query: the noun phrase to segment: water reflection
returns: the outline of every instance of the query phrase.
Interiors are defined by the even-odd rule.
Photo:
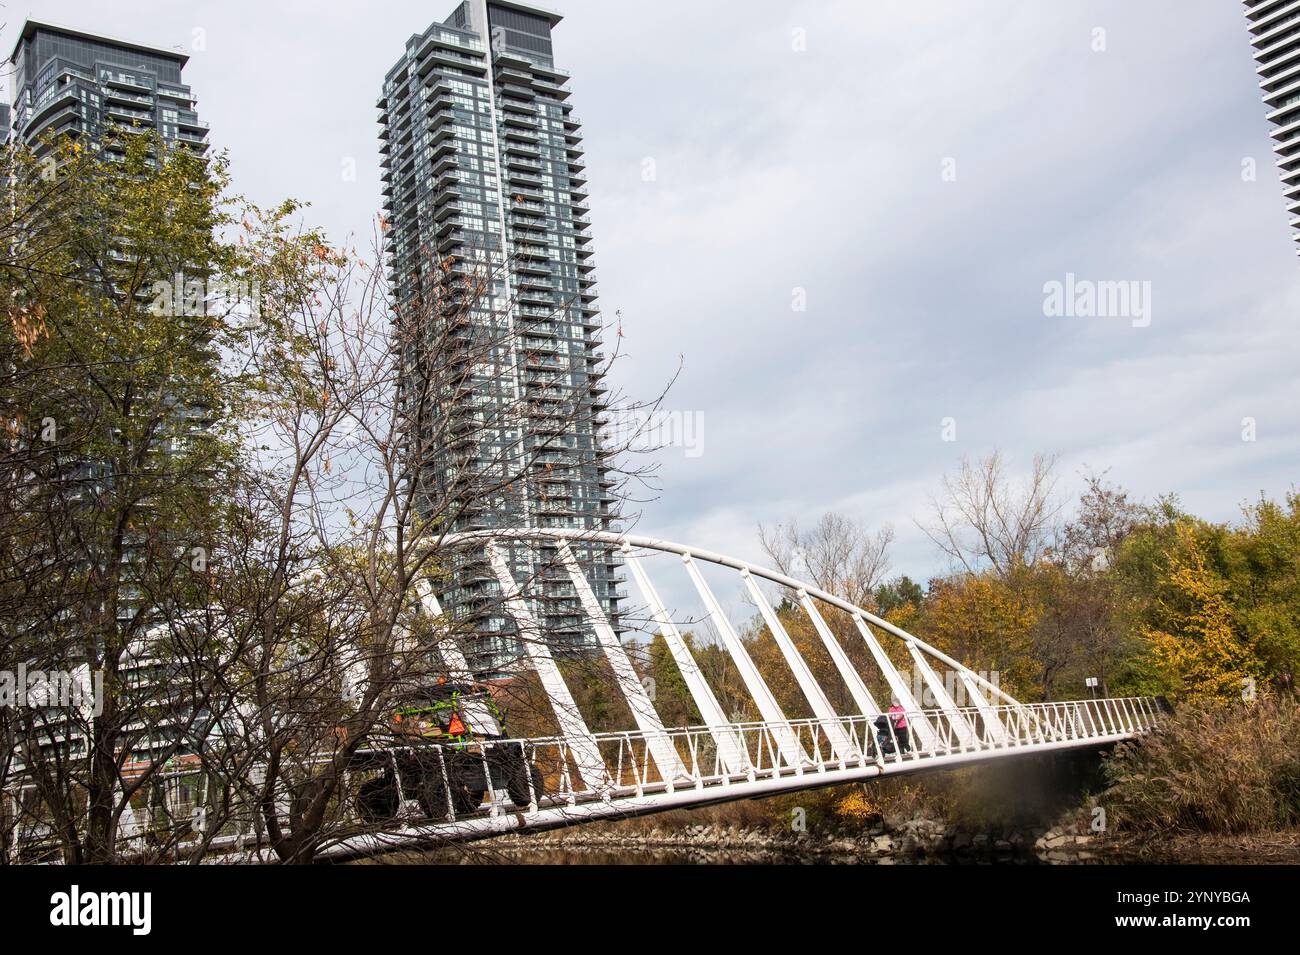
[[[987,865],[992,864],[1033,865],[1045,863],[1034,854],[1005,853],[981,856],[914,856],[877,856],[824,853],[805,853],[775,850],[745,850],[667,847],[641,848],[536,848],[503,850],[481,847],[413,854],[386,860],[393,864],[451,864],[474,865],[510,864],[549,865],[789,865],[796,864],[885,865]]]

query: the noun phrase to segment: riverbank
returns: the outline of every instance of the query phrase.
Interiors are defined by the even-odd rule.
[[[1116,864],[1300,864],[1300,828],[1284,813],[1255,810],[1213,818],[1215,831],[1195,831],[1195,818],[1169,810],[1170,797],[1150,790],[1152,778],[1187,778],[1166,768],[1188,762],[1201,766],[1205,761],[1168,759],[1146,766],[1147,747],[1107,762],[1097,752],[1081,751],[958,770],[921,779],[886,779],[870,786],[848,786],[671,811],[644,817],[590,823],[550,832],[513,835],[429,853],[412,853],[409,861],[589,864],[646,863],[756,864],[785,863],[1087,865]],[[1218,780],[1221,768],[1210,762],[1196,775],[1194,791],[1179,791],[1176,805],[1202,805],[1205,795],[1235,791],[1236,804],[1243,804],[1241,780]],[[1281,803],[1265,786],[1263,808]],[[1159,756],[1168,740],[1162,738],[1150,751]],[[1261,786],[1246,787],[1258,805]],[[1233,752],[1256,752],[1243,744]]]
[[[1034,846],[1041,833],[1025,828],[968,834],[933,818],[883,821],[853,833],[818,836],[805,832],[740,827],[717,824],[692,825],[677,829],[653,827],[636,831],[619,831],[616,824],[602,831],[577,829],[499,840],[494,849],[506,856],[551,850],[636,853],[661,852],[734,855],[745,854],[772,861],[847,862],[874,864],[999,861],[1011,864],[1034,862]]]
[[[1119,838],[1099,845],[1098,850],[1115,856],[1117,861],[1139,864],[1294,865],[1300,865],[1300,830],[1239,836],[1187,834]]]
[[[825,836],[714,824],[671,828],[613,823],[529,835],[507,836],[454,849],[389,857],[390,863],[615,864],[960,864],[1060,865],[1153,863],[1162,864],[1300,864],[1300,831],[1237,837],[1196,835],[1126,836],[1116,837],[1077,831],[1076,826],[1018,827],[974,832],[930,818],[884,820],[857,833]]]

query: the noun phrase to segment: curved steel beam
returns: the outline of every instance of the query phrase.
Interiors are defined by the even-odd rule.
[[[481,541],[504,540],[534,540],[577,541],[607,544],[612,548],[620,548],[625,544],[632,547],[689,557],[751,574],[795,591],[805,593],[858,618],[865,620],[959,672],[966,674],[978,685],[1009,704],[1017,706],[1023,705],[999,687],[955,659],[892,623],[827,591],[765,567],[705,549],[692,547],[668,540],[632,534],[574,528],[510,528],[459,532],[442,538],[441,546],[453,546]]]

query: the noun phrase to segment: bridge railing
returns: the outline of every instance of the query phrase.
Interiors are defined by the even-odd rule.
[[[871,775],[912,771],[932,765],[978,760],[1016,750],[1037,751],[1122,740],[1147,732],[1159,725],[1163,714],[1153,698],[1130,697],[1013,705],[991,708],[929,709],[887,715],[882,728],[878,717],[846,716],[829,723],[819,719],[733,723],[728,728],[741,745],[742,765],[730,765],[716,742],[717,727],[691,726],[650,733],[630,731],[594,734],[607,771],[594,785],[584,782],[574,750],[564,736],[471,743],[468,749],[480,758],[490,779],[495,751],[521,746],[526,760],[541,771],[542,793],[530,787],[528,805],[509,807],[504,780],[493,779],[483,804],[456,811],[450,792],[445,795],[446,822],[468,815],[537,811],[544,808],[745,784],[772,784],[772,789],[785,789],[801,777],[858,772]],[[655,746],[667,741],[681,757],[682,775],[665,779],[656,769]],[[934,731],[925,737],[910,731],[922,721]],[[900,716],[908,729],[898,727]],[[811,777],[802,783],[817,785]]]
[[[469,798],[453,791],[453,773],[437,773],[432,789],[411,778],[398,785],[420,798],[403,798],[382,830],[418,839],[443,833],[449,839],[480,831],[562,824],[570,812],[574,821],[644,811],[654,800],[680,805],[739,798],[989,760],[1009,755],[1099,745],[1135,737],[1159,727],[1165,713],[1154,698],[1126,697],[984,707],[936,708],[873,716],[843,716],[835,720],[801,719],[778,722],[735,722],[726,727],[732,748],[718,746],[718,726],[689,726],[648,733],[634,730],[594,734],[606,771],[593,785],[581,772],[581,756],[565,736],[480,741],[457,747],[430,743],[363,751],[359,755],[372,769],[350,773],[333,808],[341,843],[352,833],[374,832],[376,819],[360,819],[358,798],[365,783],[378,772],[409,773],[412,764],[446,766],[456,759],[478,759],[489,787]],[[234,814],[210,844],[213,850],[248,849],[258,843],[259,815],[252,806]],[[519,756],[539,773],[512,781],[501,777],[502,755]],[[667,743],[678,753],[683,771],[670,779],[660,774],[655,754]],[[149,838],[145,829],[122,832],[124,844]],[[187,820],[190,813],[169,805],[168,818]],[[914,733],[918,724],[930,727],[929,734]]]

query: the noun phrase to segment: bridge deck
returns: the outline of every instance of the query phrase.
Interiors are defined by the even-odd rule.
[[[527,806],[514,806],[503,790],[494,790],[479,808],[457,814],[449,795],[445,817],[419,820],[419,809],[408,804],[409,817],[403,826],[341,838],[320,852],[321,859],[336,859],[418,846],[463,842],[516,831],[538,831],[603,819],[622,818],[668,810],[964,765],[1017,755],[1103,746],[1150,731],[1163,717],[1158,706],[1149,698],[1116,698],[982,708],[936,709],[906,713],[908,728],[926,723],[933,731],[926,743],[919,736],[905,749],[893,728],[883,737],[867,717],[843,717],[830,724],[820,720],[730,724],[726,729],[742,743],[745,766],[738,771],[727,770],[718,754],[719,727],[691,727],[665,731],[656,739],[642,732],[599,734],[595,737],[609,770],[597,787],[578,783],[573,754],[563,737],[484,743],[474,747],[487,763],[494,747],[522,743],[530,760],[544,769],[545,793],[533,793]],[[679,753],[683,774],[669,780],[655,771],[653,752],[667,738]],[[798,744],[798,758],[789,760],[789,748],[781,745],[791,734]],[[844,751],[843,738],[850,740],[851,751]]]

